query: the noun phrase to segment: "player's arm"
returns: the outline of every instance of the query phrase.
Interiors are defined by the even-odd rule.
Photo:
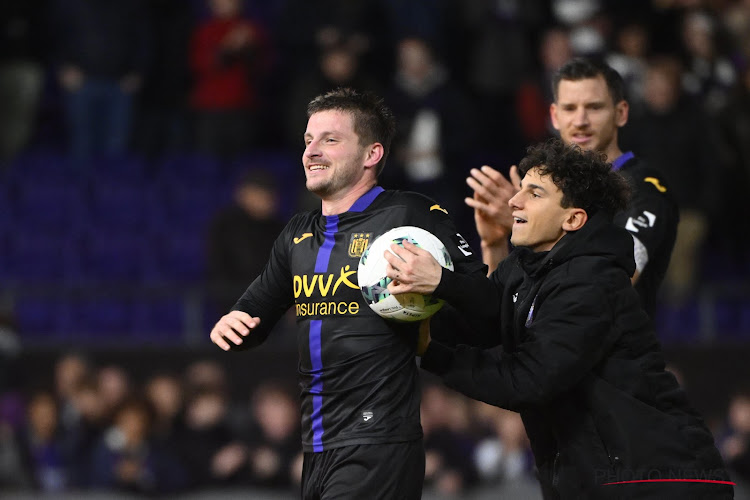
[[[581,380],[601,359],[614,340],[614,335],[602,335],[602,332],[611,332],[612,307],[602,290],[586,284],[562,286],[552,292],[538,308],[528,338],[511,353],[495,349],[484,349],[462,345],[450,348],[435,341],[427,342],[421,329],[420,346],[427,346],[422,358],[421,367],[442,377],[446,385],[468,396],[490,404],[515,411],[554,400]],[[546,310],[549,306],[552,310],[548,315]]]
[[[260,318],[251,316],[243,311],[233,310],[221,318],[213,328],[210,334],[210,340],[223,350],[228,351],[234,346],[239,346],[244,342],[244,338],[248,336],[260,323]]]
[[[474,209],[474,215],[476,228],[481,240],[482,261],[488,266],[488,271],[492,272],[497,266],[510,252],[509,239],[513,225],[512,212],[509,206],[508,202],[519,189],[520,179],[516,166],[512,166],[510,170],[510,180],[491,167],[483,166],[479,169],[472,169],[466,182],[474,191],[473,196],[465,198],[465,203]]]
[[[635,178],[635,183],[631,200],[626,211],[616,216],[615,222],[630,232],[633,239],[636,270],[630,281],[635,284],[646,268],[649,262],[659,251],[666,252],[671,252],[671,248],[665,247],[665,242],[675,237],[679,215],[678,211],[665,182],[652,171],[647,171]]]
[[[275,241],[269,260],[261,274],[253,281],[227,315],[223,316],[211,331],[210,338],[216,345],[225,350],[244,350],[259,345],[266,339],[277,322],[293,303],[293,279],[289,266],[289,251],[291,239],[290,223]]]

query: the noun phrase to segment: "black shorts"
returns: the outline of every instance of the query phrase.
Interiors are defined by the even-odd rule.
[[[309,452],[304,453],[302,477],[302,500],[349,499],[395,499],[412,500],[421,498],[425,467],[425,457],[423,443],[420,439],[411,442],[365,445],[355,445],[332,449],[317,453]]]

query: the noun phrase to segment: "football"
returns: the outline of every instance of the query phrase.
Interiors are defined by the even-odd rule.
[[[403,246],[403,241],[408,241],[430,252],[443,267],[453,270],[453,264],[450,255],[441,241],[430,232],[415,226],[401,226],[392,229],[379,236],[369,245],[360,258],[357,275],[359,285],[365,300],[371,309],[383,318],[406,322],[423,320],[431,316],[441,308],[444,301],[427,294],[411,293],[391,295],[387,287],[392,280],[386,276],[387,261],[384,256],[385,251],[391,251],[389,246],[393,243]]]

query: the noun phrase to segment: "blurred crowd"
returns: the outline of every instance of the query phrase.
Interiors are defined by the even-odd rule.
[[[742,221],[750,180],[750,1],[742,0],[314,0],[4,0],[0,3],[0,171],[11,172],[27,152],[46,148],[64,153],[71,176],[84,175],[100,159],[136,155],[152,160],[179,153],[201,153],[227,161],[252,151],[282,150],[301,155],[306,103],[315,95],[339,85],[372,90],[384,96],[397,117],[398,134],[381,184],[420,191],[437,199],[454,214],[459,227],[473,228],[472,213],[463,205],[467,170],[487,163],[504,171],[521,157],[525,147],[553,135],[548,116],[551,74],[572,55],[603,56],[627,81],[631,117],[620,138],[624,150],[631,149],[666,173],[681,207],[681,220],[690,227],[676,248],[664,293],[678,301],[706,279],[748,281],[750,232]],[[0,385],[0,490],[49,492],[107,490],[156,494],[245,485],[296,492],[301,470],[298,406],[295,390],[284,381],[262,381],[241,401],[229,396],[227,376],[221,365],[201,359],[179,371],[155,372],[138,381],[121,365],[99,366],[84,355],[70,353],[59,357],[52,378],[29,388]],[[426,453],[426,489],[454,496],[477,487],[533,479],[534,468],[519,415],[463,398],[437,384],[425,384],[422,407]],[[238,181],[232,206],[217,215],[209,231],[208,278],[225,291],[217,310],[225,310],[258,270],[247,252],[265,253],[282,224],[277,204],[292,181],[281,183],[256,170]],[[713,426],[722,453],[738,479],[750,480],[750,391],[741,389],[731,399],[724,419]],[[16,340],[0,326],[0,353],[17,352]],[[303,209],[310,205],[304,197],[293,202]]]
[[[729,213],[741,213],[743,194],[750,186],[750,151],[747,138],[750,115],[750,4],[743,0],[471,0],[286,0],[274,3],[245,0],[7,0],[0,7],[0,156],[6,168],[13,168],[13,159],[29,149],[48,147],[66,152],[72,161],[71,175],[90,166],[92,159],[133,154],[156,159],[175,152],[199,152],[225,159],[261,149],[300,152],[306,104],[314,95],[337,86],[352,86],[381,93],[396,115],[399,129],[391,158],[380,182],[387,187],[416,189],[441,201],[462,227],[471,225],[471,212],[462,203],[467,169],[488,163],[502,170],[519,160],[526,146],[549,137],[550,75],[572,55],[603,57],[626,78],[632,119],[622,132],[622,149],[632,149],[666,174],[681,205],[684,227],[664,289],[677,299],[691,292],[701,276],[701,258],[726,263],[706,271],[728,279],[749,273],[746,252],[750,232],[737,230]]]
[[[0,488],[7,493],[39,492],[43,493],[102,492],[157,495],[244,488],[254,488],[293,498],[298,495],[302,464],[298,401],[289,379],[259,378],[248,394],[232,397],[230,376],[224,365],[209,357],[193,359],[178,368],[133,371],[120,363],[98,363],[80,351],[59,354],[49,375],[39,376],[22,391],[7,382],[9,371],[4,369],[0,394]],[[516,484],[534,487],[534,462],[520,415],[473,400],[450,390],[436,380],[424,378],[421,411],[426,457],[425,492],[445,498],[465,498],[475,490],[495,491]],[[737,481],[744,484],[750,481],[750,392],[740,390],[729,400],[725,418],[712,424],[721,450]]]

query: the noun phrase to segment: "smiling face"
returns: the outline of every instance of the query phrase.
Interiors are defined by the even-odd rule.
[[[352,114],[334,110],[328,110],[315,113],[310,116],[304,138],[306,147],[303,156],[307,189],[319,196],[324,200],[341,198],[361,184],[374,183],[375,179],[374,167],[382,156],[382,146],[377,143],[373,145],[361,145],[353,126]],[[376,154],[379,147],[381,155]]]
[[[532,168],[527,172],[522,181],[521,190],[509,200],[514,222],[512,229],[511,242],[514,246],[530,248],[533,252],[548,251],[569,231],[578,229],[586,222],[585,211],[579,208],[564,208],[560,205],[564,194],[553,182],[549,176],[539,176],[537,168]]]
[[[625,125],[628,115],[628,106],[626,100],[614,103],[603,75],[579,80],[560,80],[557,91],[557,101],[550,106],[551,123],[560,133],[561,139],[568,144],[575,144],[585,150],[592,150],[605,153],[611,162],[620,154],[617,138],[618,128]]]

